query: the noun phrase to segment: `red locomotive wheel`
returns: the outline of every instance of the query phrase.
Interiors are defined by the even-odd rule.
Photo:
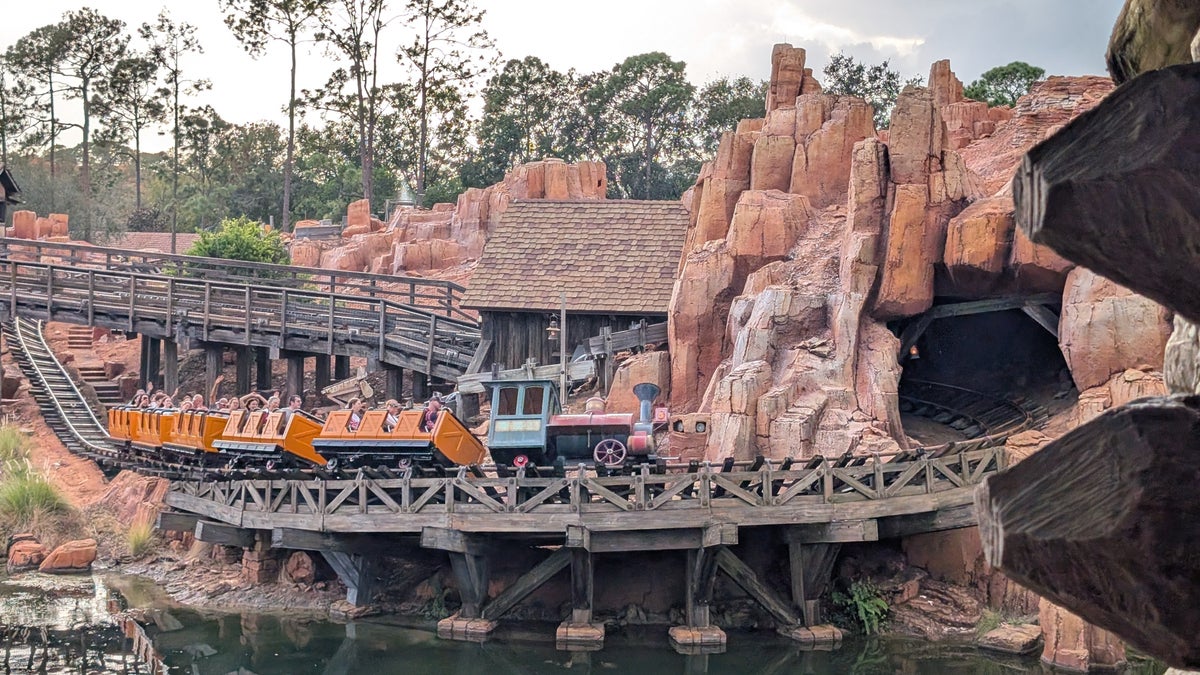
[[[619,440],[613,439],[606,439],[598,442],[594,449],[593,456],[596,462],[601,463],[608,467],[613,467],[621,465],[625,461],[627,454],[627,449]]]

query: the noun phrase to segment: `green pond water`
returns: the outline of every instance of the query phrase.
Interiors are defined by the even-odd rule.
[[[173,673],[196,675],[390,674],[511,675],[564,673],[735,674],[877,675],[1050,673],[1034,657],[1006,658],[988,655],[967,644],[935,643],[898,639],[849,639],[836,651],[803,651],[785,639],[763,634],[730,632],[726,653],[682,656],[669,647],[664,627],[610,631],[603,650],[592,652],[556,651],[553,642],[554,626],[503,623],[495,638],[483,644],[439,640],[430,630],[401,625],[385,616],[343,624],[293,611],[271,614],[203,612],[171,605],[153,584],[142,579],[109,575],[62,578],[32,574],[0,579],[0,636],[4,641],[0,673],[137,673],[108,614],[110,605],[141,609],[148,618],[148,632]],[[1162,675],[1163,667],[1137,662],[1128,672],[1138,675]]]

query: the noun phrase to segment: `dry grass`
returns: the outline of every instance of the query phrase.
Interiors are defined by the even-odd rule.
[[[133,559],[140,559],[155,551],[158,546],[158,539],[155,531],[150,524],[139,524],[131,527],[126,534],[126,543],[129,554]]]

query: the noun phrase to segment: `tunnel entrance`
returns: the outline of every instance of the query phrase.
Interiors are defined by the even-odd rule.
[[[908,435],[922,444],[934,444],[973,438],[979,434],[979,426],[936,406],[920,405],[921,400],[975,411],[985,407],[972,392],[1016,402],[1028,407],[1057,408],[1073,394],[1074,386],[1056,337],[1045,326],[1057,327],[1057,317],[1051,309],[1038,305],[1033,311],[1016,308],[936,316],[942,308],[936,307],[930,312],[936,318],[916,317],[900,331],[905,348],[901,355],[902,375],[899,388],[903,428]]]

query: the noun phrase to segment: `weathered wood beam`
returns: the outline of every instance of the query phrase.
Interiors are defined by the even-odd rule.
[[[877,521],[873,519],[864,520],[836,521],[821,523],[801,524],[790,526],[785,530],[784,536],[786,541],[801,543],[839,543],[877,541],[880,537]]]
[[[184,532],[194,532],[197,523],[200,519],[200,516],[188,513],[168,512],[160,512],[156,518],[155,528],[161,531]]]
[[[1058,330],[1059,316],[1044,305],[1026,305],[1021,308],[1024,313],[1031,318],[1053,336],[1058,339]]]
[[[355,607],[369,604],[372,598],[376,581],[375,572],[378,562],[378,557],[373,555],[358,555],[326,550],[322,550],[321,554],[334,570],[347,589],[346,600]]]
[[[656,530],[609,530],[594,531],[578,526],[568,526],[566,545],[573,548],[579,548],[595,553],[608,553],[661,550],[684,550],[723,545],[736,545],[738,541],[738,530],[735,524],[719,524],[698,528],[683,528]]]
[[[202,520],[195,522],[194,535],[197,540],[214,544],[247,548],[255,545],[255,531],[215,522]]]
[[[934,512],[880,518],[878,522],[879,539],[889,539],[910,536],[916,534],[977,526],[977,519],[974,507],[971,503],[944,508]]]
[[[556,574],[569,566],[571,558],[570,549],[564,547],[555,551],[502,592],[482,609],[482,618],[490,620],[498,619]]]
[[[710,608],[713,596],[717,567],[716,558],[717,548],[697,548],[688,551],[686,560],[685,617],[688,627],[701,628],[710,626]]]
[[[788,604],[758,578],[755,572],[726,547],[715,548],[717,565],[741,588],[749,595],[778,622],[783,626],[798,626],[802,621],[794,614]]]
[[[1123,85],[1092,110],[1080,116],[1027,154],[1013,182],[1017,223],[1033,241],[1050,246],[1061,255],[1170,308],[1193,321],[1200,321],[1200,279],[1195,258],[1200,248],[1200,64],[1185,64],[1147,73]]]
[[[1109,73],[1117,84],[1122,84],[1144,72],[1191,61],[1190,46],[1200,26],[1200,4],[1194,0],[1127,0],[1113,28],[1106,55]]]
[[[593,618],[594,579],[592,553],[583,549],[571,549],[570,554],[572,605],[571,623],[580,624],[590,624]]]
[[[478,618],[487,599],[490,567],[488,555],[451,551],[450,556],[451,564],[462,603],[459,616],[465,618]]]
[[[977,491],[976,500],[983,546],[988,561],[1014,580],[1094,624],[1117,633],[1134,646],[1174,666],[1192,669],[1200,665],[1200,554],[1200,501],[1196,497],[1196,479],[1200,474],[1200,397],[1176,397],[1141,400],[1105,413],[1059,439],[1006,472],[989,477]]]
[[[320,532],[290,528],[273,528],[271,532],[271,547],[274,548],[309,551],[330,551],[353,554],[383,554],[396,549],[397,541],[387,535],[377,535],[346,533]]]
[[[434,527],[423,527],[421,531],[421,547],[451,552],[475,555],[481,555],[486,553],[488,549],[488,542],[483,536],[450,529]]]

